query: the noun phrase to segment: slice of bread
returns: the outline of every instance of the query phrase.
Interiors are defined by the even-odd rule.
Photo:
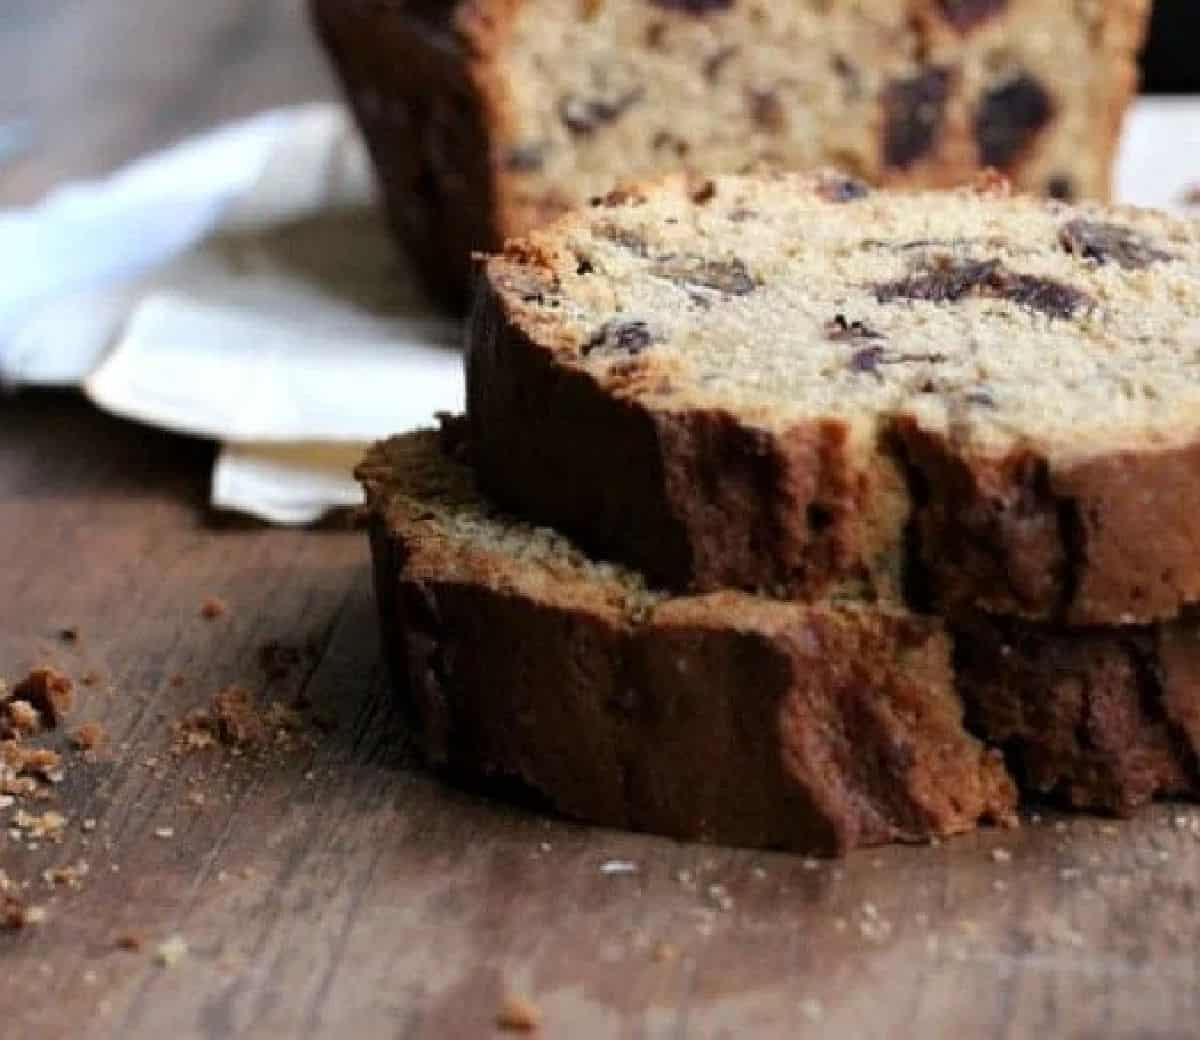
[[[874,191],[839,174],[667,179],[617,192],[486,259],[469,335],[468,400],[481,483],[500,502],[578,536],[592,550],[627,561],[667,587],[707,590],[730,586],[810,599],[850,580],[889,597],[899,570],[950,614],[967,607],[1070,624],[1130,624],[1172,617],[1200,596],[1200,225],[1154,212],[1009,197],[1001,183],[941,194]]]
[[[771,0],[388,0],[311,0],[315,18],[373,153],[393,223],[447,296],[460,291],[471,249],[491,249],[626,179],[681,169],[732,173],[758,162],[796,169],[835,164],[875,183],[945,186],[963,182],[984,167],[1000,168],[1030,193],[1105,198],[1123,113],[1136,85],[1136,57],[1144,32],[1150,0]]]
[[[497,513],[476,491],[470,469],[443,453],[434,432],[396,438],[376,447],[358,470],[367,494],[384,647],[431,761],[462,773],[519,779],[564,813],[588,821],[692,839],[827,853],[893,840],[918,841],[969,830],[980,820],[1011,821],[1016,793],[999,757],[966,733],[951,674],[949,643],[936,621],[849,601],[810,605],[776,602],[732,591],[676,598],[653,590],[631,570],[590,560],[562,536]]]

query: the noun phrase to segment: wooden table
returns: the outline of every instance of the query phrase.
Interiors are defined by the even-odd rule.
[[[379,665],[363,537],[351,531],[273,531],[212,517],[205,508],[211,448],[102,417],[69,395],[26,394],[0,403],[0,674],[13,678],[46,661],[79,678],[94,673],[63,733],[93,718],[108,730],[109,744],[91,759],[71,750],[53,807],[68,818],[61,844],[0,839],[0,865],[48,915],[43,924],[0,935],[3,1037],[488,1037],[504,995],[524,992],[541,1007],[546,1037],[934,1036],[1186,1037],[1200,1033],[1200,812],[1159,806],[1131,822],[1042,818],[1015,832],[990,832],[934,848],[893,848],[836,863],[692,846],[577,826],[449,788],[410,763]],[[8,0],[0,26],[0,97],[38,127],[32,152],[0,174],[0,200],[30,197],[60,174],[89,172],[217,118],[330,89],[292,2],[258,0]],[[171,724],[234,681],[287,703],[302,694],[326,723],[314,743],[257,756],[213,748],[173,756]],[[269,678],[259,658],[266,641],[307,648],[286,676]],[[47,885],[41,872],[85,861],[80,890]],[[228,612],[210,621],[200,615],[207,597],[224,599]]]

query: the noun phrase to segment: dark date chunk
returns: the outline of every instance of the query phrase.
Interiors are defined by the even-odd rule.
[[[898,281],[876,285],[874,290],[878,303],[888,303],[899,299],[953,303],[968,297],[1005,300],[1058,319],[1067,319],[1092,302],[1087,294],[1073,287],[1050,279],[1008,271],[998,260],[956,260],[947,258],[931,267],[917,271]]]
[[[737,45],[726,45],[719,48],[706,58],[702,67],[703,76],[708,83],[713,84],[717,83],[726,64],[736,56],[740,49]]]
[[[944,19],[960,32],[966,33],[1003,12],[1008,5],[1008,0],[937,0]]]
[[[900,354],[888,355],[882,346],[873,346],[860,349],[851,356],[849,363],[850,370],[856,373],[875,375],[882,382],[882,374],[879,370],[881,366],[919,363],[940,364],[947,360],[946,355],[934,353]]]
[[[826,202],[840,204],[858,200],[867,197],[870,193],[869,187],[863,182],[857,179],[849,177],[825,177],[818,186],[818,195]]]
[[[788,119],[786,110],[777,92],[769,89],[752,89],[747,91],[746,97],[751,119],[760,130],[773,134],[779,134],[787,128]]]
[[[639,85],[611,99],[595,98],[580,98],[574,95],[565,96],[559,103],[559,117],[571,133],[577,136],[589,135],[601,127],[614,123],[645,98],[645,89]]]
[[[601,223],[594,227],[594,235],[618,246],[639,257],[646,257],[648,253],[648,244],[644,237],[632,230],[610,223]]]
[[[884,127],[883,134],[884,160],[889,167],[906,168],[932,152],[942,128],[951,81],[950,70],[943,68],[932,68],[920,75],[888,84],[883,93]]]
[[[832,55],[831,62],[832,69],[841,81],[845,98],[852,101],[861,98],[863,92],[861,76],[858,68],[841,53]]]
[[[879,376],[878,368],[884,358],[884,348],[877,346],[860,349],[853,354],[849,362],[849,366],[852,371],[857,373],[872,374]]]
[[[1130,228],[1117,224],[1080,218],[1071,221],[1059,231],[1060,243],[1067,252],[1077,257],[1103,265],[1111,260],[1126,270],[1145,268],[1154,262],[1176,259],[1173,255],[1156,247],[1146,236]]]
[[[650,0],[652,6],[668,10],[677,11],[699,16],[732,9],[736,0]]]
[[[1087,294],[1071,286],[1046,278],[1025,274],[1004,273],[997,287],[999,297],[1054,318],[1065,319],[1073,317],[1076,312],[1092,302]]]
[[[747,295],[755,290],[756,284],[741,259],[723,260],[712,260],[694,256],[673,255],[658,260],[651,269],[652,274],[672,281],[689,290],[699,290],[731,296]]]
[[[543,168],[545,160],[545,149],[543,145],[531,144],[512,148],[505,157],[504,165],[506,169],[515,172],[536,172]]]
[[[656,152],[667,151],[674,154],[678,158],[683,158],[690,152],[690,146],[687,141],[668,131],[658,131],[651,140],[651,147]]]
[[[1050,122],[1054,114],[1053,102],[1044,87],[1030,75],[1023,73],[1017,77],[985,93],[975,117],[974,131],[980,156],[985,165],[1005,169],[1011,167],[1029,147],[1037,136]]]
[[[608,354],[619,354],[634,358],[660,341],[646,322],[638,320],[613,319],[600,328],[582,347],[582,354],[586,357],[595,353]]]
[[[825,332],[829,340],[837,342],[848,342],[862,340],[874,340],[883,339],[882,335],[860,320],[848,321],[844,314],[839,313],[825,325]]]
[[[1047,181],[1045,192],[1048,197],[1061,201],[1071,201],[1076,197],[1077,193],[1073,180],[1065,175],[1054,175]]]

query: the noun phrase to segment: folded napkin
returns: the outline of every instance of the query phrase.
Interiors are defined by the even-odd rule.
[[[0,213],[0,379],[11,385],[78,385],[98,406],[125,417],[223,442],[212,480],[212,503],[285,525],[310,523],[332,508],[356,504],[360,497],[349,471],[366,441],[431,422],[437,411],[462,409],[463,389],[459,327],[429,304],[386,234],[374,203],[366,152],[343,108],[318,104],[275,111],[209,133],[134,164],[99,182],[64,186],[30,209]],[[1117,174],[1117,195],[1126,202],[1177,208],[1200,177],[1200,99],[1142,99],[1128,122]]]
[[[429,304],[388,237],[376,210],[364,148],[341,106],[320,104],[267,113],[137,162],[103,181],[60,188],[29,210],[0,213],[0,259],[5,287],[0,298],[0,379],[11,385],[79,386],[98,406],[124,417],[223,442],[212,481],[212,504],[288,525],[312,522],[328,510],[361,500],[350,472],[366,441],[431,422],[436,411],[462,409],[460,327]]]

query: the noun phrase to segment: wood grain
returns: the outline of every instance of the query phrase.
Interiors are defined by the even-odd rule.
[[[545,1037],[1162,1037],[1196,1036],[1200,997],[1200,812],[1160,806],[1129,822],[1044,817],[1013,833],[990,832],[934,848],[894,848],[837,863],[695,846],[580,827],[448,786],[411,763],[380,672],[363,537],[355,532],[291,532],[220,523],[205,510],[211,447],[104,418],[70,396],[26,395],[0,403],[0,676],[50,660],[77,676],[95,668],[104,680],[85,689],[73,721],[101,720],[112,741],[93,763],[71,752],[59,803],[70,820],[63,845],[16,843],[0,828],[0,865],[50,912],[44,926],[0,935],[0,1035],[18,1037],[489,1037],[502,995],[519,990],[541,1005]],[[219,117],[327,90],[294,3],[271,0],[8,0],[0,24],[0,105],[38,120],[36,148],[4,176],[0,199],[36,193],[61,174],[100,169]],[[313,749],[256,760],[219,750],[170,759],[170,723],[234,680],[267,697],[305,695],[338,723]],[[307,666],[269,684],[257,660],[261,644],[271,639],[317,647]],[[80,892],[48,889],[40,872],[83,857],[91,868]],[[190,952],[171,968],[155,962],[156,944],[179,934]],[[205,597],[223,597],[230,611],[212,622],[198,616]],[[115,937],[132,930],[146,939],[140,952],[116,949]],[[635,873],[604,874],[604,863],[632,862]],[[55,633],[74,624],[81,639],[67,645]]]
[[[488,1036],[502,995],[518,989],[542,1006],[546,1036],[648,1037],[791,1036],[1192,1036],[1197,1013],[1199,813],[1159,807],[1128,823],[1053,818],[932,848],[893,848],[835,863],[694,846],[577,826],[452,788],[408,762],[379,665],[361,534],[211,528],[203,511],[208,448],[104,418],[70,398],[36,395],[8,402],[0,414],[0,568],[0,667],[10,677],[47,658],[77,676],[92,667],[104,675],[73,715],[103,721],[114,743],[94,764],[72,756],[60,798],[70,821],[66,842],[33,850],[3,837],[0,862],[50,908],[44,926],[0,937],[11,1036],[299,1036]],[[174,761],[164,757],[171,722],[233,680],[287,699],[301,690],[338,723],[314,750],[255,762],[214,750]],[[270,686],[258,665],[258,647],[271,639],[320,647],[312,666]],[[92,868],[81,892],[51,891],[39,881],[42,870],[83,857]],[[154,963],[155,944],[179,933],[191,952],[172,968]],[[141,953],[116,950],[115,936],[130,929],[146,937]],[[222,597],[230,611],[213,622],[198,614],[204,597]],[[636,874],[604,874],[613,859],[636,864]],[[80,627],[77,645],[54,636],[65,625]],[[205,792],[203,808],[187,803],[189,790]]]

